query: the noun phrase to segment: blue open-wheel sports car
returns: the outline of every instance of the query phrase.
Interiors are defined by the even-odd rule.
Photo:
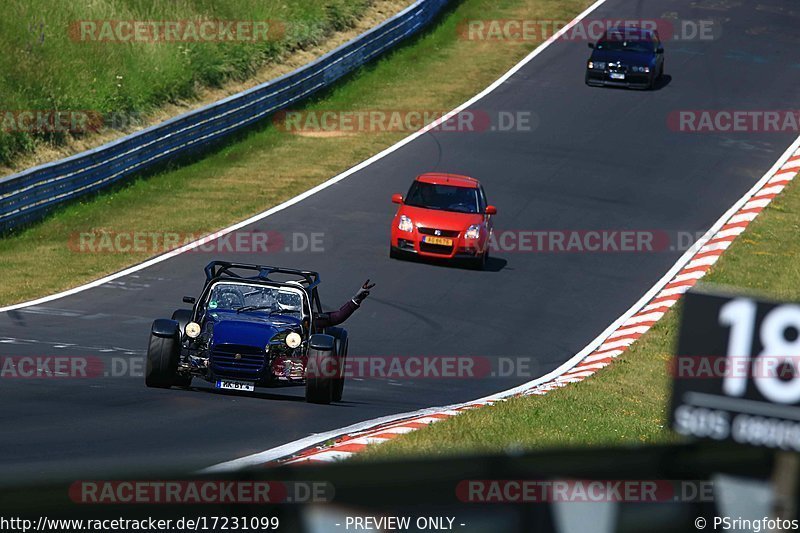
[[[320,275],[315,272],[269,266],[213,261],[205,267],[206,281],[199,297],[184,297],[183,302],[193,305],[192,309],[177,309],[170,319],[156,319],[152,325],[147,353],[145,380],[148,387],[190,387],[193,378],[203,379],[219,389],[238,391],[252,391],[257,387],[294,385],[305,386],[305,400],[314,403],[328,403],[341,400],[344,383],[344,360],[347,356],[348,340],[346,330],[335,327],[320,327],[315,318],[322,313],[318,290]]]

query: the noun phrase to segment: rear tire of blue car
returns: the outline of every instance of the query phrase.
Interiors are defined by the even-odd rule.
[[[307,402],[319,404],[330,404],[334,397],[334,388],[337,376],[341,370],[339,367],[339,359],[332,350],[319,350],[311,348],[308,352],[306,386],[305,397]]]
[[[349,344],[347,331],[341,328],[328,328],[326,331],[337,339],[337,352],[339,360],[339,368],[338,377],[334,380],[332,401],[339,402],[342,400],[345,380],[345,365]]]
[[[180,350],[180,344],[176,337],[162,337],[157,335],[151,334],[147,352],[146,368],[145,373],[145,382],[148,387],[163,388],[168,388],[172,386],[175,380],[179,360]]]

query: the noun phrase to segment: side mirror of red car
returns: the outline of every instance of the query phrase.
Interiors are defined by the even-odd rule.
[[[490,205],[486,207],[485,212],[488,215],[496,215],[497,213],[497,208],[494,206]]]
[[[403,198],[401,194],[396,194],[392,195],[392,202],[398,204],[402,204],[403,202]]]

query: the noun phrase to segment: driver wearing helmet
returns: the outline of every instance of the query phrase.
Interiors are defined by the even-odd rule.
[[[216,303],[215,307],[218,307],[222,309],[235,309],[244,306],[244,297],[240,289],[233,285],[226,285],[215,286],[214,293],[211,298],[211,301]]]

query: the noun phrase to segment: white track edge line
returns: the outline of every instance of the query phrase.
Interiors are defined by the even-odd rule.
[[[513,395],[557,377],[576,365],[579,361],[591,353],[603,343],[608,337],[641,309],[661,291],[700,250],[722,227],[772,176],[800,147],[800,137],[798,137],[764,176],[709,228],[701,238],[688,250],[677,261],[659,281],[621,316],[592,341],[582,350],[565,363],[549,374],[520,386],[507,390],[496,395],[487,396],[476,401],[501,398]]]
[[[254,223],[283,210],[321,191],[380,160],[450,119],[454,115],[462,111],[491,93],[566,32],[579,21],[607,0],[598,0],[567,25],[534,50],[492,84],[475,96],[425,127],[415,132],[375,155],[320,184],[278,205],[235,224],[212,233],[198,240],[117,272],[82,285],[54,294],[0,308],[0,313],[45,303],[73,295],[147,268],[167,260],[215,239]]]
[[[344,428],[306,437],[266,451],[214,465],[200,471],[202,473],[227,472],[266,463],[298,452],[331,439],[372,428],[390,422],[429,414],[447,409],[453,409],[483,402],[502,400],[553,380],[569,371],[604,342],[608,336],[621,326],[648,303],[683,268],[724,225],[733,216],[760,190],[785,163],[793,155],[800,149],[800,137],[798,137],[754,186],[720,217],[690,249],[686,251],[659,281],[620,317],[593,340],[586,347],[555,370],[539,378],[505,391],[474,400],[457,404],[423,409],[375,419],[358,423]]]
[[[357,423],[347,427],[313,435],[261,452],[215,465],[202,470],[203,473],[228,471],[264,463],[278,458],[287,456],[319,443],[350,433],[361,431],[374,426],[446,409],[452,409],[472,404],[479,400],[477,400],[441,407],[433,407],[407,413],[396,414]],[[597,0],[576,17],[567,25],[540,45],[503,75],[480,93],[431,124],[407,137],[356,167],[322,184],[317,188],[323,188],[335,180],[337,181],[393,152],[444,122],[457,113],[467,108],[491,93],[536,57],[580,21],[608,0]]]

